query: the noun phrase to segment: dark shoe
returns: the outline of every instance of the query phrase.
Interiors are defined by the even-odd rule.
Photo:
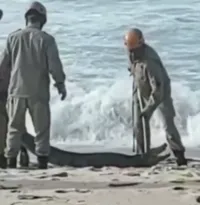
[[[48,167],[48,157],[46,156],[38,156],[37,160],[38,162],[38,169],[47,169]]]
[[[188,165],[187,164],[187,159],[186,159],[183,151],[173,151],[174,154],[176,158],[176,162],[178,166]]]
[[[29,166],[29,160],[30,162],[29,157],[29,156],[27,151],[25,147],[21,146],[20,151],[20,166],[26,168],[30,167]]]
[[[0,157],[0,168],[5,169],[7,166],[7,162],[5,157],[4,154],[1,154]]]
[[[8,168],[15,169],[17,166],[17,159],[15,158],[7,158],[7,166]]]

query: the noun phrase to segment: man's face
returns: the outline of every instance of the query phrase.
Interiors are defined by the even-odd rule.
[[[127,35],[125,35],[124,40],[124,45],[127,51],[130,52],[133,50],[130,40]]]

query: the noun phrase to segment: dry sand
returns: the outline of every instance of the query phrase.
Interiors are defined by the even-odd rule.
[[[111,167],[105,167],[101,169],[87,168],[76,169],[68,167],[62,168],[51,168],[47,171],[39,170],[24,170],[20,169],[14,170],[0,170],[0,204],[5,205],[10,205],[21,204],[25,205],[34,204],[41,205],[50,204],[62,205],[66,204],[73,205],[126,205],[132,204],[143,205],[147,204],[162,205],[167,205],[171,204],[178,205],[193,205],[198,204],[198,196],[200,196],[200,163],[193,163],[186,167],[177,168],[173,163],[163,163],[154,167],[145,169],[143,168],[130,168],[122,169]]]

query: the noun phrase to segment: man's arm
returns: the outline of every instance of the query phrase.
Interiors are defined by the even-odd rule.
[[[63,66],[59,56],[59,53],[57,45],[55,39],[52,37],[50,41],[48,41],[47,50],[47,56],[48,68],[50,73],[56,84],[56,85],[59,84],[63,83],[64,85],[65,79],[65,74],[63,70]]]
[[[49,72],[50,72],[55,82],[54,86],[57,88],[58,92],[61,96],[61,100],[63,100],[66,98],[67,94],[67,92],[65,86],[65,74],[63,70],[63,66],[59,56],[59,52],[57,46],[57,45],[54,38],[52,37],[50,37],[50,40],[47,45],[47,59]]]
[[[6,76],[7,77],[8,76],[11,68],[11,58],[10,47],[9,42],[9,38],[8,36],[6,43],[5,49],[3,51],[0,56],[0,81],[4,80]]]
[[[161,102],[162,102],[164,94],[164,84],[165,80],[163,79],[162,70],[163,68],[161,67],[159,62],[155,61],[150,61],[152,62],[148,62],[147,69],[147,74],[151,88],[151,93],[148,101],[145,107],[142,112],[144,113],[148,113],[150,111],[154,111]]]
[[[128,60],[129,65],[128,68],[129,73],[130,71],[130,76],[133,75],[134,70],[133,72],[134,60],[134,54],[130,52],[129,51]]]

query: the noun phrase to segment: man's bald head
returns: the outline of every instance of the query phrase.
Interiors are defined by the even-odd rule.
[[[143,45],[144,43],[144,39],[143,34],[141,30],[137,28],[131,28],[125,35],[124,39],[124,43],[127,47],[130,50],[135,49]]]
[[[143,38],[143,34],[141,30],[137,28],[132,28],[127,32],[135,33],[137,36],[138,34],[138,36],[140,39]]]

